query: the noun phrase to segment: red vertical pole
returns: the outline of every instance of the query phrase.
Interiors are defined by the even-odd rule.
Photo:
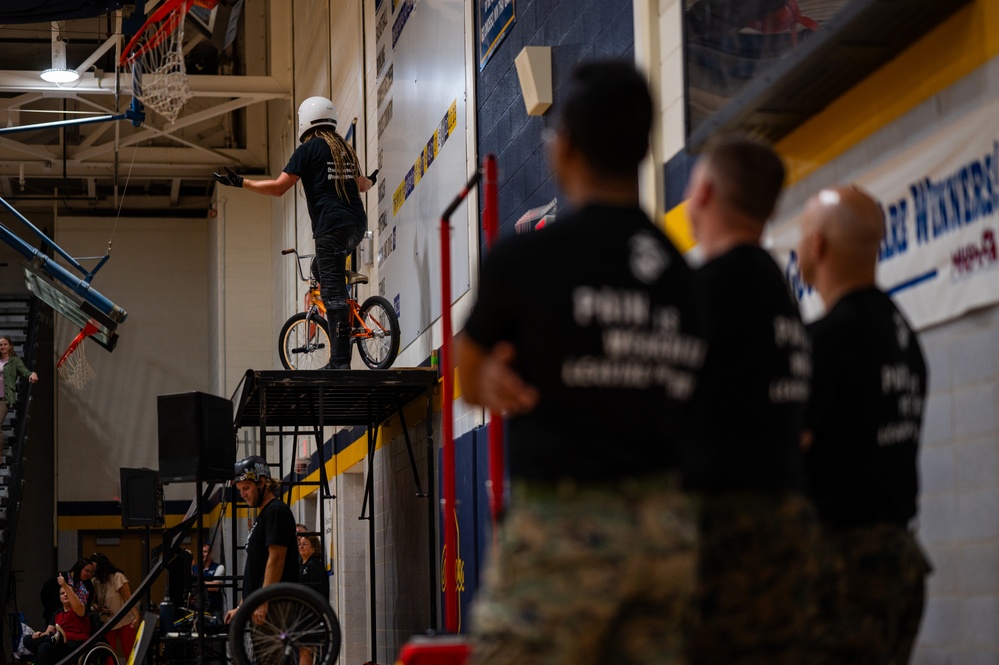
[[[490,512],[495,527],[503,510],[504,492],[504,448],[503,444],[504,424],[501,414],[492,411],[488,431],[489,467],[489,492]],[[488,248],[492,248],[497,238],[498,228],[498,178],[497,159],[495,155],[489,154],[484,161],[483,195],[484,199],[483,218],[483,226]]]
[[[480,179],[481,173],[477,170],[471,177],[463,190],[449,205],[441,217],[441,267],[442,344],[440,358],[440,370],[442,374],[442,402],[441,407],[442,429],[442,482],[443,486],[442,517],[445,537],[443,561],[443,582],[445,594],[445,629],[451,633],[457,633],[459,628],[459,614],[455,559],[457,544],[455,462],[453,427],[453,397],[454,393],[453,333],[451,313],[450,217]]]
[[[455,454],[453,436],[453,374],[451,304],[450,227],[448,218],[442,216],[440,237],[442,269],[441,273],[442,313],[442,333],[443,337],[440,364],[443,378],[442,387],[442,449],[443,513],[445,541],[444,546],[445,628],[450,633],[457,633],[459,624],[455,567],[455,555],[457,544],[457,536],[455,524],[456,513]]]

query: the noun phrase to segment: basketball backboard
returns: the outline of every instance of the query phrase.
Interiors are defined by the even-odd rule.
[[[99,330],[91,337],[109,351],[113,351],[117,342],[116,328],[127,316],[126,311],[110,302],[102,295],[83,283],[77,287],[81,293],[60,282],[60,278],[81,281],[50,259],[37,257],[25,263],[25,284],[30,292],[81,329],[91,320]]]

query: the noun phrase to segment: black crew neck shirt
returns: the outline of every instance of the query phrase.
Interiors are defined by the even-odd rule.
[[[639,208],[590,205],[541,230],[501,241],[483,262],[478,298],[464,332],[487,350],[500,341],[510,341],[517,350],[515,370],[541,393],[535,410],[508,420],[508,448],[510,473],[516,479],[551,481],[566,478],[587,482],[646,476],[675,468],[676,454],[672,426],[676,406],[688,401],[695,377],[690,369],[703,355],[703,343],[683,332],[690,306],[689,269],[681,254]]]
[[[279,545],[286,548],[285,560],[280,582],[298,582],[299,576],[295,520],[289,507],[278,499],[272,499],[260,511],[248,534],[245,549],[245,560],[243,572],[242,591],[244,600],[254,591],[262,587],[268,558],[270,545]]]
[[[708,344],[707,356],[690,414],[690,430],[682,448],[684,485],[687,490],[707,493],[760,492],[777,494],[804,491],[803,463],[799,445],[811,367],[807,335],[779,267],[764,249],[751,245],[740,245],[706,263],[694,273],[700,325]]]
[[[355,176],[360,175],[353,172],[341,174],[337,172],[329,145],[320,137],[312,137],[295,150],[283,171],[301,178],[313,229],[313,238],[319,237],[339,228],[367,222]],[[335,180],[339,180],[348,195],[345,200],[337,190]]]
[[[837,526],[860,526],[883,522],[905,525],[917,513],[917,451],[926,389],[927,369],[917,337],[890,298],[874,286],[853,291],[839,300],[826,316],[809,326],[814,352],[814,383],[805,426],[813,432],[813,442],[805,457],[810,492],[822,521]]]

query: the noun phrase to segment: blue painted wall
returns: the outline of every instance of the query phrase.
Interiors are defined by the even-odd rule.
[[[512,234],[515,221],[528,209],[547,204],[558,194],[548,163],[544,137],[546,128],[554,128],[563,84],[572,68],[580,62],[597,59],[634,59],[633,10],[631,0],[516,0],[516,21],[477,77],[477,129],[479,159],[491,153],[497,155],[499,168],[499,206],[501,234]],[[529,117],[526,112],[514,60],[524,46],[552,46],[554,105],[543,117]]]

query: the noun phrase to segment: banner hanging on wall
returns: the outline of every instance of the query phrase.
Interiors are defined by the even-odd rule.
[[[878,282],[899,304],[917,330],[954,319],[971,310],[999,302],[999,248],[996,243],[999,226],[999,101],[975,112],[876,167],[843,182],[854,182],[878,198],[884,213],[885,236],[881,246],[877,274]],[[817,295],[801,283],[795,251],[799,233],[797,222],[785,225],[768,235],[775,253],[784,264],[789,283],[801,302],[805,319],[815,318],[823,308]]]
[[[486,64],[512,26],[516,21],[515,0],[478,0],[479,64],[479,71],[483,70]]]

